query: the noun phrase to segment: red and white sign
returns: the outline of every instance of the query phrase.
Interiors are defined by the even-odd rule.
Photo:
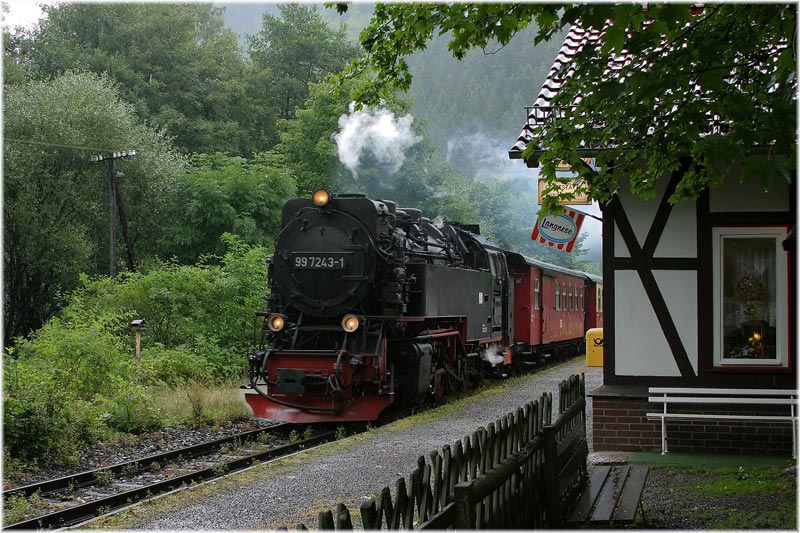
[[[537,221],[531,236],[531,240],[562,250],[569,254],[572,251],[582,224],[585,214],[569,208],[565,208],[566,213],[559,215],[548,215]]]

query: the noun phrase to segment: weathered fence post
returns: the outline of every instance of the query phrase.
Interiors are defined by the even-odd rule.
[[[333,514],[330,510],[326,510],[319,513],[318,525],[318,529],[323,530],[334,530],[334,523]]]
[[[553,528],[560,529],[562,525],[560,507],[560,496],[558,488],[557,469],[557,432],[553,426],[548,425],[543,427],[543,432],[545,459],[544,466],[545,484],[548,489],[546,492],[546,498],[548,522],[549,527]]]
[[[349,510],[343,503],[338,503],[336,510],[336,529],[340,531],[343,530],[352,530],[353,528],[352,522]]]
[[[476,520],[475,504],[472,500],[472,482],[463,482],[456,485],[455,490],[456,513],[455,522],[455,530],[477,529]]]
[[[377,512],[376,502],[371,497],[361,503],[360,510],[363,526],[365,530],[377,530],[381,529],[380,521]]]

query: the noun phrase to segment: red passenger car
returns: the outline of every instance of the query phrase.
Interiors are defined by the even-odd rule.
[[[587,287],[603,280],[595,276],[593,281],[587,274],[530,258],[514,252],[505,252],[510,274],[514,284],[514,351],[516,364],[538,363],[551,356],[569,357],[582,353],[586,326]]]
[[[585,274],[587,279],[586,286],[585,309],[586,317],[585,317],[587,329],[594,328],[603,328],[603,281],[602,277],[590,274]]]

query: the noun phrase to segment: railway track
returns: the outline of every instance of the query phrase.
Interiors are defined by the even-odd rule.
[[[246,468],[257,463],[276,459],[298,451],[316,446],[334,438],[334,431],[290,438],[291,424],[279,424],[269,427],[162,453],[93,470],[4,491],[4,503],[14,499],[35,497],[41,501],[46,512],[40,516],[5,525],[2,529],[36,529],[69,527],[149,498]]]

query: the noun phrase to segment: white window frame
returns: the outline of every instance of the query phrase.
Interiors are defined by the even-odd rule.
[[[560,282],[555,281],[555,309],[556,311],[560,310]]]
[[[534,310],[540,310],[540,278],[534,278]]]
[[[713,350],[715,367],[760,367],[767,366],[788,367],[788,254],[781,248],[787,234],[786,226],[761,226],[751,227],[721,226],[712,228],[713,246],[713,327],[714,341]],[[722,312],[723,303],[722,296],[723,263],[722,256],[724,239],[729,237],[742,238],[752,237],[757,238],[772,237],[775,243],[776,313],[776,359],[739,359],[726,357],[723,353],[723,334],[724,328]]]

